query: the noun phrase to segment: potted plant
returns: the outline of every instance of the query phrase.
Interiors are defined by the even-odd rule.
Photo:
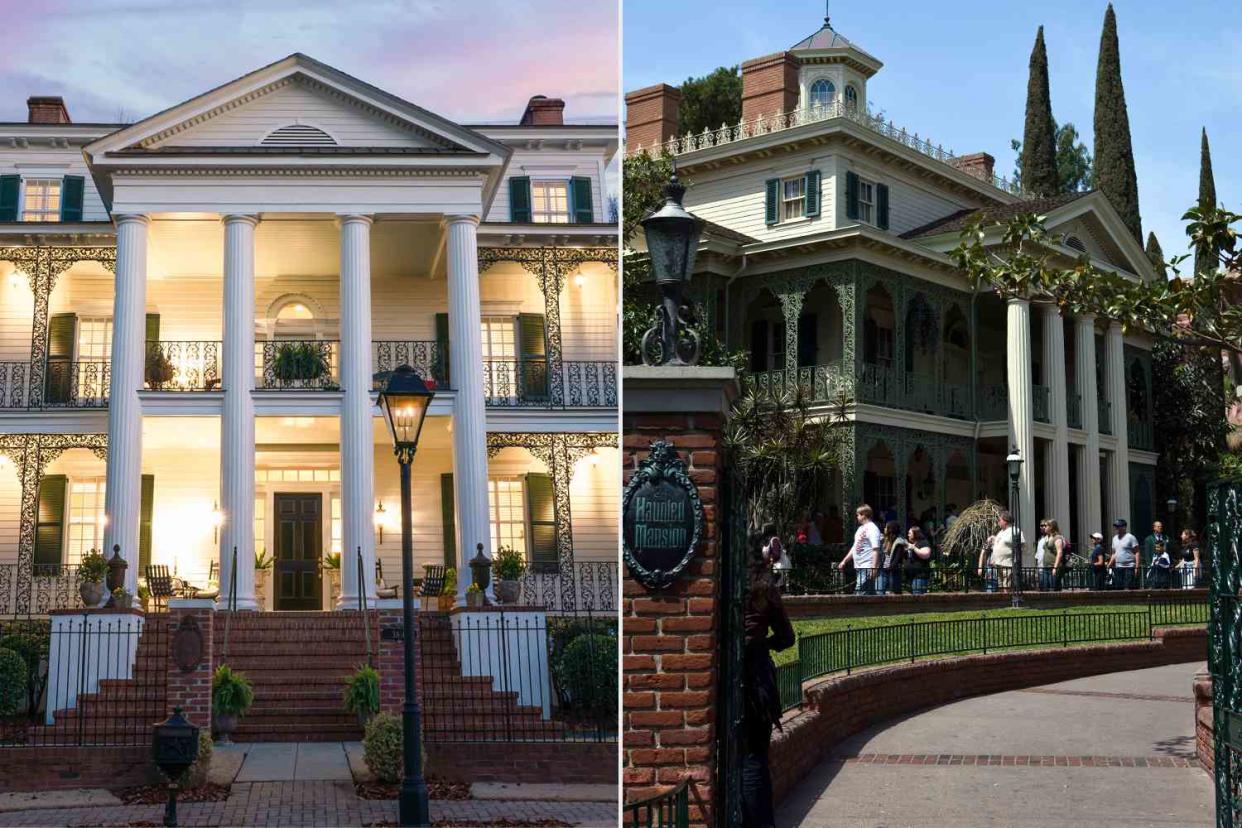
[[[111,595],[114,607],[120,609],[130,609],[133,605],[134,595],[123,587],[118,587],[112,591]]]
[[[230,735],[235,730],[238,716],[243,715],[253,703],[253,689],[250,681],[244,674],[231,670],[227,664],[221,664],[215,671],[212,681],[212,706],[213,728],[221,742],[225,744],[230,743]]]
[[[151,595],[149,587],[144,584],[139,584],[137,592],[137,598],[141,607],[144,612],[149,610],[149,604]]]
[[[520,580],[526,570],[526,562],[522,554],[512,547],[506,546],[500,546],[493,557],[493,570],[497,582],[495,587],[496,595],[500,602],[506,604],[516,604],[519,597]]]
[[[341,567],[341,553],[328,552],[323,558],[323,567],[326,572],[329,586],[329,594],[330,606],[335,606],[340,595],[342,578]]]
[[[171,360],[159,349],[158,344],[153,343],[148,345],[145,364],[144,379],[149,387],[157,390],[163,385],[172,381],[176,372]]]
[[[480,608],[484,606],[485,594],[478,584],[472,582],[468,588],[466,594],[466,605],[470,608]]]
[[[364,730],[371,719],[380,710],[379,674],[372,666],[364,664],[359,666],[355,673],[346,679],[346,685],[343,699],[345,709],[357,716],[360,725]]]
[[[256,600],[260,608],[266,608],[266,599],[273,562],[272,558],[261,551],[255,551],[255,590]]]
[[[96,550],[92,550],[82,557],[78,569],[79,593],[85,607],[96,607],[101,603],[104,597],[104,581],[108,573],[108,563],[106,558]]]
[[[445,570],[444,584],[438,597],[437,609],[441,611],[448,611],[452,609],[455,603],[457,586],[457,573],[455,568],[449,568]]]
[[[283,383],[308,382],[320,379],[329,372],[329,367],[326,355],[315,342],[288,342],[277,345],[273,365],[273,373],[277,380]]]

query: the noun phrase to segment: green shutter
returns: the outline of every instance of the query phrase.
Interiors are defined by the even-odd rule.
[[[530,223],[532,219],[530,179],[526,176],[514,176],[509,178],[510,221],[516,223]]]
[[[765,185],[766,194],[765,215],[766,224],[771,225],[777,224],[779,220],[779,200],[781,183],[780,179],[768,179]]]
[[[0,179],[0,222],[14,222],[18,220],[18,205],[20,185],[20,175],[2,175]]]
[[[857,175],[852,172],[847,172],[846,179],[846,215],[848,219],[857,220],[859,216],[859,180]]]
[[[433,370],[433,377],[438,383],[442,383],[446,387],[451,387],[450,374],[449,331],[449,321],[447,313],[436,313],[435,318],[435,333],[438,350],[438,359]]]
[[[68,175],[62,179],[60,221],[65,222],[77,222],[83,219],[84,177]]]
[[[551,477],[541,473],[527,473],[525,477],[527,504],[531,535],[530,562],[533,568],[539,571],[557,570],[559,561],[556,539],[556,528],[553,487]]]
[[[883,184],[876,184],[876,201],[877,227],[886,231],[889,227],[889,189],[887,185]]]
[[[819,216],[821,212],[821,173],[817,170],[812,170],[806,174],[805,178],[806,200],[806,207],[805,214],[809,217]]]
[[[35,567],[48,566],[60,566],[63,562],[64,519],[66,510],[67,479],[65,475],[47,475],[39,483],[33,562]]]
[[[148,566],[151,562],[152,538],[152,525],[154,482],[154,475],[144,474],[141,478],[140,523],[139,532],[139,567],[138,572],[140,577],[145,575]]]
[[[48,321],[48,340],[45,385],[45,401],[54,404],[63,404],[69,401],[72,387],[72,364],[76,334],[76,315],[72,313],[53,314]]]
[[[571,210],[573,215],[573,222],[581,224],[594,222],[594,213],[592,200],[591,179],[587,177],[573,177],[570,181]]]
[[[518,314],[518,386],[519,396],[524,399],[545,399],[548,395],[548,364],[546,346],[546,329],[544,316],[540,314]]]
[[[454,499],[454,477],[452,473],[442,473],[440,479],[443,555],[444,564],[446,568],[457,568],[458,564],[456,545]]]
[[[156,313],[147,313],[145,316],[145,338],[147,342],[158,342],[160,338],[160,314]]]

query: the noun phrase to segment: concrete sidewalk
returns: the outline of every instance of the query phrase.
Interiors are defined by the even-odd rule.
[[[880,725],[845,742],[787,797],[778,813],[778,826],[962,826],[1045,826],[1095,828],[1106,826],[1212,826],[1213,820],[1212,779],[1195,764],[1192,678],[1203,664],[1184,664],[1100,676],[965,700]]]

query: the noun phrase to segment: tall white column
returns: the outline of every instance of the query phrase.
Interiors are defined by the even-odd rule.
[[[106,468],[105,513],[106,524],[104,539],[105,555],[111,558],[113,545],[119,545],[122,558],[127,562],[126,589],[136,595],[138,575],[142,445],[142,415],[138,392],[142,388],[145,359],[145,300],[149,217],[145,215],[120,215],[115,217],[117,231],[117,252],[110,369],[111,373],[108,415],[108,458]]]
[[[1008,417],[1011,446],[1016,446],[1023,461],[1020,473],[1018,489],[1018,517],[1019,525],[1025,539],[1023,566],[1033,565],[1034,530],[1039,518],[1035,515],[1034,500],[1035,470],[1035,445],[1033,431],[1033,402],[1031,354],[1030,306],[1028,300],[1015,298],[1007,301],[1007,345]]]
[[[1075,374],[1081,399],[1081,413],[1083,429],[1086,433],[1086,442],[1078,469],[1078,485],[1079,513],[1082,526],[1076,528],[1081,539],[1097,531],[1108,537],[1108,528],[1102,521],[1100,466],[1100,437],[1098,415],[1099,389],[1097,383],[1095,336],[1095,315],[1087,314],[1074,319],[1076,367]]]
[[[254,559],[255,424],[252,392],[255,378],[254,335],[255,307],[254,268],[254,232],[259,219],[253,215],[227,215],[223,217],[224,235],[223,281],[224,285],[223,401],[221,449],[221,485],[220,502],[224,517],[220,532],[220,606],[228,606],[234,576],[236,580],[236,609],[256,611]],[[234,574],[232,563],[235,546],[237,566]]]
[[[340,289],[341,313],[340,377],[344,394],[340,424],[342,513],[343,522],[342,587],[337,609],[350,610],[359,609],[358,556],[360,549],[362,578],[368,606],[374,606],[375,597],[374,528],[374,444],[372,428],[371,371],[371,278],[370,235],[372,220],[369,216],[352,214],[340,216]]]
[[[1109,491],[1114,513],[1110,517],[1114,520],[1119,518],[1130,521],[1130,494],[1126,382],[1123,339],[1120,326],[1113,321],[1108,327],[1105,338],[1106,374],[1112,431],[1116,439],[1116,448],[1110,456],[1109,471]],[[1146,532],[1150,527],[1137,527],[1138,532]]]
[[[458,551],[458,603],[464,603],[466,589],[471,580],[468,562],[475,554],[476,544],[483,544],[484,553],[491,558],[487,482],[488,462],[486,448],[484,389],[482,362],[480,288],[477,258],[477,216],[452,216],[447,219],[447,262],[450,336],[450,367],[455,396],[452,433],[456,528]]]
[[[1067,538],[1074,538],[1069,501],[1069,459],[1066,370],[1065,359],[1064,324],[1055,305],[1040,305],[1043,328],[1043,358],[1049,391],[1049,409],[1050,421],[1054,428],[1054,437],[1050,444],[1048,471],[1051,484],[1047,489],[1047,503],[1052,517],[1057,521],[1061,531]]]

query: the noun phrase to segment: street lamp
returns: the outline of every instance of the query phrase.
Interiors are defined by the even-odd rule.
[[[699,337],[689,326],[693,320],[691,308],[682,300],[682,291],[691,280],[699,241],[704,225],[703,220],[685,210],[681,203],[686,189],[674,173],[663,189],[666,204],[644,218],[642,223],[654,278],[661,295],[658,322],[643,336],[642,353],[644,363],[651,365],[696,365],[699,357]],[[658,338],[661,354],[657,362],[651,353]]]
[[[1166,515],[1168,524],[1167,531],[1167,537],[1170,539],[1168,544],[1171,554],[1173,549],[1179,547],[1180,538],[1175,532],[1176,519],[1178,515],[1179,500],[1176,496],[1172,495],[1166,501],[1167,510]]]
[[[1013,568],[1011,574],[1011,590],[1012,606],[1016,608],[1021,606],[1022,577],[1022,547],[1024,538],[1020,528],[1020,508],[1019,482],[1023,460],[1018,449],[1015,445],[1006,459],[1011,485],[1010,511],[1013,519],[1011,526],[1011,539],[1013,547]]]
[[[417,698],[414,650],[413,578],[410,469],[426,414],[434,394],[409,365],[402,365],[391,374],[379,396],[379,405],[389,429],[400,468],[402,542],[401,546],[402,576],[401,590],[403,617],[404,694],[405,698],[402,710],[403,728],[403,777],[399,794],[399,825],[404,826],[430,826],[428,790],[422,774],[420,731],[421,712]]]

